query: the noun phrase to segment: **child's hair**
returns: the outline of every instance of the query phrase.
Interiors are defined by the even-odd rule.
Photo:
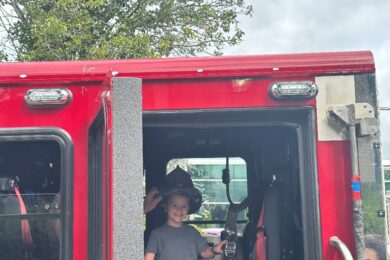
[[[166,208],[172,199],[172,198],[176,196],[180,196],[186,198],[188,201],[189,207],[191,207],[191,199],[187,194],[183,193],[174,193],[169,195],[164,198],[162,203],[163,203],[164,208]]]
[[[365,235],[365,239],[364,237],[366,249],[370,249],[374,250],[377,254],[379,258],[379,260],[385,260],[386,258],[386,249],[385,238],[383,235],[373,234],[372,234]]]

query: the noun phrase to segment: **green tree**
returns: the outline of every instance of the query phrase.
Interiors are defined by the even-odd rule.
[[[377,216],[377,210],[383,210],[384,205],[382,204],[383,200],[382,194],[381,192],[382,188],[380,184],[374,183],[363,183],[362,186],[363,210],[364,230],[365,234],[384,234],[385,230],[384,219]]]
[[[1,49],[0,52],[0,61],[7,61],[7,56]]]
[[[0,55],[11,60],[57,60],[102,59],[180,56],[192,56],[198,54],[205,54],[220,55],[224,46],[237,44],[243,38],[243,31],[239,28],[238,15],[251,15],[253,7],[245,4],[244,0],[133,0],[129,1],[113,0],[0,0],[0,29],[5,36],[0,43]]]

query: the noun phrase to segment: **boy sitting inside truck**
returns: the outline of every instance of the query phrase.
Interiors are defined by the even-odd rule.
[[[200,191],[194,187],[190,175],[179,167],[178,167],[166,176],[163,195],[164,197],[163,202],[165,211],[167,215],[167,222],[162,226],[152,231],[145,252],[144,260],[151,260],[155,259],[162,260],[197,260],[200,255],[203,258],[213,258],[214,256],[223,252],[222,246],[228,242],[223,241],[213,247],[209,247],[206,241],[195,228],[182,222],[189,214],[193,214],[200,208],[202,201],[202,197]]]

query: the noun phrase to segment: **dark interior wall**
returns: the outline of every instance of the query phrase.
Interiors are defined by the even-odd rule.
[[[297,119],[293,112],[287,110],[282,113],[271,110],[266,111],[251,111],[213,112],[190,113],[144,114],[143,144],[144,148],[144,165],[146,172],[147,187],[161,183],[163,177],[166,173],[166,165],[169,160],[175,158],[191,158],[230,157],[242,157],[247,163],[249,175],[262,179],[272,177],[272,170],[289,161],[292,153],[296,152],[295,130],[288,123]]]
[[[60,148],[57,142],[51,141],[29,141],[25,142],[19,141],[4,141],[0,143],[0,173],[2,176],[14,178],[18,176],[20,180],[20,187],[28,190],[31,192],[41,193],[42,192],[55,193],[59,191],[60,187]]]
[[[248,193],[255,202],[250,208],[250,213],[255,219],[260,213],[262,200],[266,187],[272,182],[273,176],[278,175],[278,178],[285,178],[290,175],[281,176],[286,172],[285,168],[289,166],[292,160],[297,160],[296,136],[294,130],[282,124],[277,124],[274,120],[269,124],[270,118],[275,118],[271,115],[252,114],[242,117],[227,113],[207,113],[199,116],[177,114],[168,116],[164,119],[160,117],[144,118],[144,128],[143,132],[144,140],[144,164],[146,175],[146,188],[161,186],[166,174],[166,167],[169,160],[175,158],[192,158],[231,157],[240,157],[244,159],[247,165]],[[161,224],[161,216],[156,216],[163,212],[148,215],[148,223],[153,228]],[[299,181],[293,182],[298,187],[294,189],[299,190]],[[299,173],[295,169],[294,176]]]

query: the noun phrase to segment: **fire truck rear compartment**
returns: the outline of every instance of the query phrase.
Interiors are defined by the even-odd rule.
[[[267,239],[267,259],[305,259],[309,253],[305,252],[305,239],[302,215],[313,209],[314,203],[308,203],[302,200],[302,193],[306,192],[309,197],[316,187],[302,187],[302,183],[307,183],[316,184],[310,178],[302,182],[302,175],[304,171],[301,158],[312,144],[311,138],[302,139],[314,133],[314,128],[311,124],[311,109],[304,109],[290,110],[286,109],[278,110],[269,109],[263,110],[199,111],[157,113],[144,113],[143,145],[146,189],[153,187],[160,187],[167,172],[167,165],[172,159],[189,158],[207,159],[214,158],[241,158],[245,161],[246,171],[247,196],[250,202],[248,208],[237,218],[237,224],[242,226],[242,232],[238,231],[239,237],[238,242],[243,253],[243,259],[248,259],[250,253],[253,249],[259,229],[257,225],[261,211],[265,211],[265,228]],[[159,226],[165,221],[163,217],[164,213],[162,209],[157,209],[147,216],[146,241],[151,230]],[[221,221],[212,217],[215,212],[210,212],[207,221],[187,221],[188,223],[198,225],[199,229],[225,226],[225,218]],[[226,196],[225,192],[215,186],[218,196]],[[222,170],[219,179],[214,185],[222,185]],[[215,241],[215,237],[208,236],[209,242]],[[264,200],[265,195],[273,198]],[[314,223],[309,220],[306,226]],[[234,192],[233,186],[230,192]]]

